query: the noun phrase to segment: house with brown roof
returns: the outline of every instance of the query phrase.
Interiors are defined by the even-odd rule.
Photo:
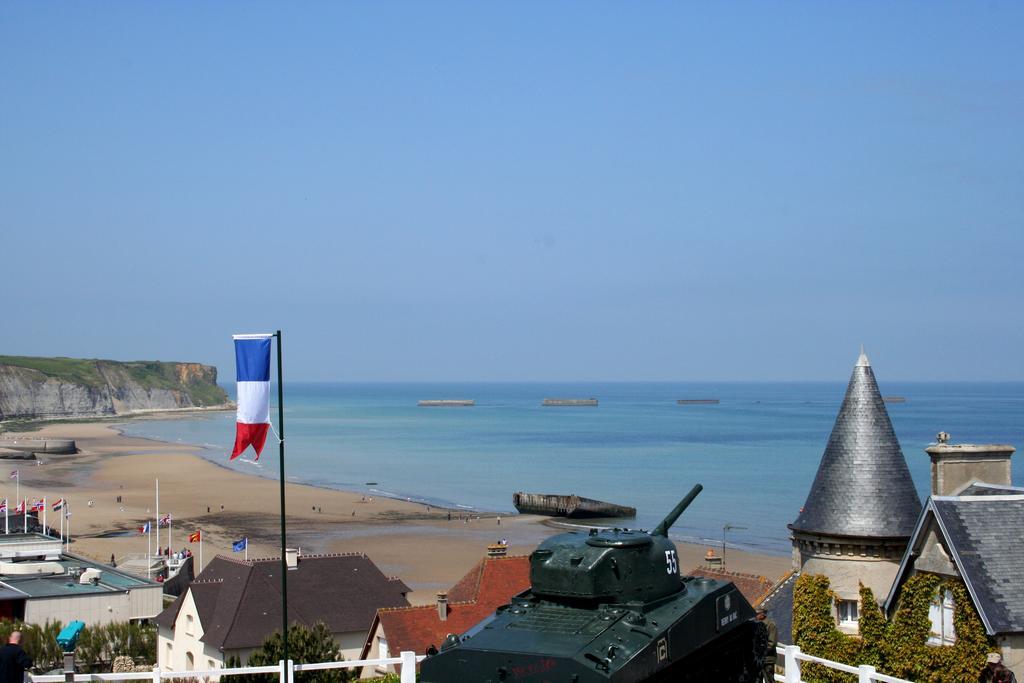
[[[485,557],[446,593],[439,593],[435,604],[410,607],[388,607],[377,610],[359,656],[360,659],[374,659],[395,656],[402,651],[412,651],[423,655],[431,645],[439,647],[449,633],[463,633],[493,613],[498,607],[509,603],[512,597],[528,589],[530,585],[528,556]],[[362,678],[369,678],[394,672],[394,667],[364,667]]]
[[[155,618],[158,629],[158,663],[163,668],[173,670],[201,670],[221,668],[229,656],[237,655],[244,664],[252,652],[270,635],[282,627],[281,558],[242,560],[218,555],[174,602]],[[307,626],[322,622],[327,625],[346,660],[357,658],[367,636],[367,628],[380,608],[407,607],[409,589],[400,579],[386,576],[366,555],[354,553],[302,556],[290,550],[287,557],[289,621]]]
[[[752,606],[758,607],[762,599],[766,597],[774,585],[773,581],[762,575],[727,570],[721,567],[705,567],[696,567],[687,574],[691,576],[700,577],[724,581],[732,582]]]

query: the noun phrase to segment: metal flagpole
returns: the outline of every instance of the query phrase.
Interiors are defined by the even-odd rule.
[[[156,539],[159,551],[160,547],[159,520],[159,481],[157,477],[155,480],[155,499],[156,513],[154,518],[156,535]]]
[[[65,500],[65,506],[64,513],[66,521],[65,538],[65,551],[68,552],[70,551],[70,511],[69,502]]]
[[[63,543],[64,537],[64,500],[62,497],[61,501],[60,516],[60,524],[59,539],[61,543]]]
[[[174,546],[173,545],[171,533],[172,521],[173,520],[169,512],[167,516],[168,518],[168,535],[167,533],[168,541],[168,546],[169,552],[174,552],[170,549]]]
[[[199,570],[198,574],[202,571],[203,561],[203,533],[200,527],[199,534],[199,538],[200,542],[199,549]]]
[[[6,499],[4,499],[5,526],[5,534],[9,534],[9,519],[8,515],[9,505],[9,501]]]
[[[277,370],[279,415],[278,424],[280,475],[280,510],[281,532],[281,568],[282,590],[283,644],[283,661],[289,661],[288,630],[289,623],[288,614],[287,577],[288,570],[286,555],[286,519],[285,490],[285,437],[283,399],[282,355],[282,330],[277,330],[275,335],[277,339]],[[247,556],[247,542],[246,544],[246,558]]]
[[[23,524],[23,533],[27,534],[27,519],[28,515],[27,500],[27,496],[22,502]]]
[[[152,543],[152,530],[149,526],[149,521],[146,522],[147,542],[147,578],[151,579],[152,569],[152,551],[151,547]]]
[[[47,517],[47,505],[46,498],[44,495],[43,500],[43,517],[42,526],[44,535],[49,535],[47,532],[47,527],[46,523]]]

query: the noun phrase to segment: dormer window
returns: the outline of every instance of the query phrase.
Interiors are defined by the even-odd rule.
[[[953,619],[953,614],[955,605],[951,590],[946,589],[940,591],[933,599],[929,609],[929,617],[931,624],[929,637],[927,643],[933,645],[946,646],[955,644],[956,637]]]

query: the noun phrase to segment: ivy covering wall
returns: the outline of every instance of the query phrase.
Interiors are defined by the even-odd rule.
[[[986,654],[996,648],[987,635],[962,580],[921,573],[910,578],[903,585],[897,607],[891,620],[886,620],[870,589],[861,585],[860,636],[852,636],[837,630],[833,609],[834,596],[827,577],[819,575],[801,575],[794,588],[793,633],[795,642],[805,653],[852,665],[870,664],[882,673],[922,683],[975,683],[986,662]],[[932,646],[927,644],[930,630],[929,608],[934,597],[944,590],[950,590],[954,599],[954,625],[957,641],[952,646]],[[804,679],[811,682],[835,683],[856,682],[857,676],[814,665],[805,665],[801,670]]]

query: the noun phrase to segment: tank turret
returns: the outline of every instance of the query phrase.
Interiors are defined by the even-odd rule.
[[[533,594],[553,599],[566,599],[605,603],[648,602],[672,595],[682,589],[676,547],[667,536],[667,531],[701,491],[703,486],[697,484],[652,532],[624,529],[591,530],[587,537],[575,531],[545,540],[530,557],[530,575]]]
[[[530,557],[531,588],[464,633],[449,635],[436,655],[426,657],[421,666],[420,683],[495,683],[514,680],[526,683],[629,683],[648,682],[696,683],[719,682],[748,683],[756,678],[763,663],[764,652],[755,645],[757,628],[752,607],[731,582],[680,575],[676,548],[667,535],[669,529],[702,489],[698,483],[653,531],[610,529],[566,533],[547,539]]]

